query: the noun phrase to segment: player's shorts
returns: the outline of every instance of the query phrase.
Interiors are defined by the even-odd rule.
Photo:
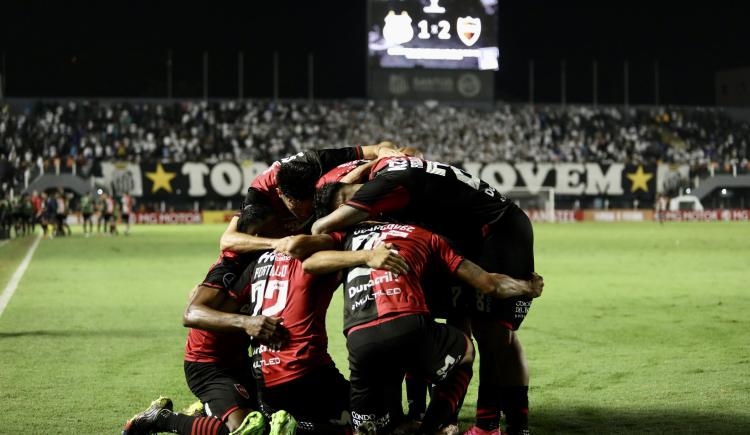
[[[326,365],[308,373],[302,377],[268,388],[260,388],[261,410],[268,419],[274,412],[282,409],[291,413],[300,424],[299,427],[306,432],[325,433],[343,432],[342,428],[348,428],[350,424],[349,409],[350,384],[343,376],[334,365]]]
[[[472,260],[487,271],[504,274],[514,278],[527,280],[531,278],[534,271],[533,232],[531,223],[527,215],[519,207],[510,207],[498,221],[490,225],[477,258]],[[472,307],[472,315],[489,316],[496,319],[504,326],[512,330],[517,330],[520,326],[531,307],[532,299],[524,297],[497,299],[482,294],[475,289]]]
[[[470,307],[473,302],[473,295],[474,289],[457,278],[441,263],[437,262],[429,262],[422,275],[421,283],[424,293],[426,302],[431,314],[434,318],[447,319],[452,319],[465,316],[471,313]]]
[[[122,221],[124,223],[128,223],[130,219],[130,213],[126,214],[125,213],[121,215]]]
[[[109,222],[113,219],[113,215],[110,213],[105,213],[102,215],[104,223]]]
[[[427,316],[419,315],[408,315],[383,323],[356,330],[347,336],[347,346],[349,354],[351,393],[351,414],[354,427],[369,421],[374,422],[378,428],[390,428],[397,424],[403,417],[401,401],[401,385],[406,372],[437,382],[443,379],[456,368],[467,352],[468,339],[464,333],[454,327],[436,322]]]
[[[92,213],[82,213],[83,219],[83,220],[87,222],[91,220]]]
[[[184,361],[184,369],[187,382],[190,389],[193,393],[204,405],[207,415],[219,418],[225,422],[229,415],[237,409],[258,409],[257,390],[251,371],[250,360],[244,365],[229,367],[214,363]]]

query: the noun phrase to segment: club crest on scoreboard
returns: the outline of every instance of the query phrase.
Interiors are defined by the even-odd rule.
[[[460,40],[467,46],[473,46],[477,41],[481,33],[481,20],[478,18],[474,18],[470,16],[457,18],[456,29]]]
[[[411,25],[412,19],[406,11],[403,11],[399,14],[395,14],[394,11],[389,11],[388,15],[384,18],[383,37],[388,44],[396,45],[408,42],[414,37],[414,31]]]

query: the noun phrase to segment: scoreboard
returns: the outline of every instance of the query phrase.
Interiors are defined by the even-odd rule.
[[[368,60],[370,68],[406,68],[451,69],[493,71],[499,68],[499,49],[497,45],[497,0],[368,0]]]

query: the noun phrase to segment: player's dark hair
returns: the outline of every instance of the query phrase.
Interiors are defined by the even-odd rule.
[[[262,222],[267,219],[273,214],[273,210],[270,206],[261,204],[249,204],[244,206],[240,213],[239,219],[237,225],[238,231],[245,233],[249,232],[250,224],[256,222]]]
[[[319,188],[315,194],[315,211],[316,219],[318,219],[329,214],[333,208],[333,201],[336,195],[345,184],[340,182],[326,183],[320,188]]]
[[[290,161],[292,162],[282,163],[276,175],[277,184],[283,195],[296,200],[303,200],[312,199],[315,193],[315,185],[320,176],[320,168],[315,164],[306,162]]]

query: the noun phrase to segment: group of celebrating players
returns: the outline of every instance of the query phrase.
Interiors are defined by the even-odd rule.
[[[68,223],[68,217],[72,212],[71,200],[62,188],[50,193],[33,191],[30,195],[25,194],[15,197],[12,201],[7,199],[0,199],[0,239],[11,237],[11,228],[15,230],[15,237],[19,237],[34,234],[36,225],[40,225],[45,238],[50,237],[71,236],[71,229]],[[77,208],[81,215],[83,227],[83,232],[86,237],[93,235],[93,217],[97,213],[97,234],[101,233],[104,227],[104,234],[118,234],[117,223],[120,218],[125,226],[125,235],[129,234],[130,224],[130,215],[133,210],[133,198],[127,193],[120,196],[119,200],[106,193],[102,193],[95,198],[88,192],[82,195],[78,201]]]
[[[500,434],[501,412],[505,417],[504,434],[528,434],[528,368],[516,333],[535,298],[541,295],[544,280],[534,272],[533,231],[526,213],[483,181],[455,167],[422,159],[414,148],[397,149],[385,142],[376,145],[306,151],[274,163],[251,183],[240,211],[222,236],[220,257],[210,268],[204,281],[191,292],[182,323],[190,328],[185,351],[184,370],[188,386],[200,401],[187,412],[173,412],[171,399],[161,397],[125,423],[123,435],[169,432],[191,435],[242,434],[386,434],[391,433],[458,434],[457,417],[473,373],[474,336],[480,356],[476,420],[466,435]],[[345,333],[350,373],[348,382],[329,356],[325,317],[333,293],[343,283]],[[405,379],[409,408],[406,416],[402,407],[402,386]]]

